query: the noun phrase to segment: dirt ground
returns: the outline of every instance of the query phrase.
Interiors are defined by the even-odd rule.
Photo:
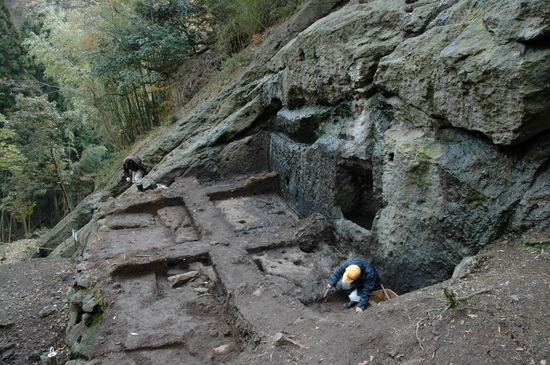
[[[0,246],[0,257],[3,261],[0,265],[0,364],[4,365],[29,364],[41,364],[41,359],[52,347],[58,351],[61,359],[66,359],[67,351],[64,342],[64,335],[68,318],[67,293],[73,282],[75,273],[74,266],[68,259],[38,259],[28,260],[29,247],[35,244],[36,240],[22,240],[11,244]]]
[[[341,256],[323,241],[328,239],[320,220],[303,220],[275,196],[261,192],[249,197],[232,197],[224,193],[238,191],[235,187],[200,189],[187,180],[183,192],[185,210],[171,198],[173,192],[146,192],[150,205],[140,205],[131,197],[113,202],[107,209],[106,226],[85,267],[77,267],[69,260],[48,258],[28,260],[22,251],[33,242],[0,246],[0,274],[2,289],[0,298],[0,365],[43,364],[51,347],[56,351],[59,365],[68,360],[69,347],[86,342],[82,335],[76,340],[65,336],[66,327],[93,327],[95,322],[85,320],[81,313],[75,317],[74,298],[69,311],[68,293],[78,286],[85,292],[84,275],[102,295],[101,326],[93,333],[88,365],[125,364],[344,364],[357,365],[394,364],[550,364],[550,258],[547,235],[525,240],[505,238],[490,245],[475,257],[463,277],[420,289],[368,308],[361,314],[343,308],[344,298],[336,295],[323,298],[324,286],[329,273],[340,263]],[[177,276],[190,278],[177,283]],[[87,314],[96,315],[97,307]]]

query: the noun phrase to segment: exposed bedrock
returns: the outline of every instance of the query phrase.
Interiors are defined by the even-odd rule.
[[[313,0],[263,44],[249,66],[222,91],[177,122],[171,130],[137,151],[153,169],[147,178],[169,184],[178,176],[195,176],[204,185],[258,172],[279,171],[281,195],[304,216],[319,212],[329,219],[336,233],[338,250],[351,257],[361,256],[373,261],[387,284],[400,293],[447,279],[463,257],[476,253],[481,247],[504,234],[524,234],[548,229],[550,221],[550,2],[546,0],[416,0],[331,1]],[[113,179],[111,192],[120,191],[120,183]]]

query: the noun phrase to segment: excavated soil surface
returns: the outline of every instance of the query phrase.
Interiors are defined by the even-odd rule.
[[[96,241],[79,264],[63,259],[26,259],[13,254],[15,246],[2,245],[0,311],[0,364],[38,364],[43,363],[50,348],[54,349],[59,364],[66,363],[71,348],[72,364],[106,365],[117,364],[348,364],[352,365],[397,364],[548,364],[550,359],[550,266],[547,235],[519,240],[507,238],[491,244],[475,257],[464,276],[399,296],[371,307],[361,314],[343,308],[344,298],[337,295],[323,296],[327,278],[335,267],[343,262],[343,255],[334,249],[330,228],[322,216],[301,217],[277,195],[276,176],[267,175],[232,184],[204,187],[192,178],[179,180],[166,190],[127,194],[106,203],[104,224]]]

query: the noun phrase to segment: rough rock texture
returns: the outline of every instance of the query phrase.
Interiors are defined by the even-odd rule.
[[[329,219],[337,236],[337,248],[351,256],[362,256],[374,262],[389,285],[402,293],[448,279],[462,258],[477,253],[484,245],[506,234],[521,234],[547,230],[550,220],[550,2],[543,0],[416,0],[331,1],[313,0],[304,5],[299,13],[266,40],[249,66],[215,97],[205,102],[175,124],[171,130],[137,151],[153,168],[147,179],[170,185],[177,176],[194,176],[205,185],[265,171],[278,171],[281,195],[304,217],[319,212]],[[109,189],[114,197],[127,188],[115,178]]]
[[[423,33],[402,43],[390,54],[380,60],[375,82],[387,92],[397,95],[408,104],[454,127],[484,133],[494,144],[507,145],[519,143],[550,128],[548,97],[550,58],[548,47],[548,18],[550,14],[550,5],[543,1],[463,1],[438,14]]]
[[[359,314],[352,309],[344,309],[345,296],[326,292],[326,279],[343,258],[334,247],[334,236],[327,219],[318,213],[302,219],[277,193],[276,174],[270,173],[231,183],[226,181],[212,186],[201,186],[195,178],[177,179],[169,188],[122,196],[105,202],[98,237],[86,247],[83,261],[75,267],[70,260],[49,257],[1,265],[0,318],[0,363],[13,365],[46,364],[46,356],[54,350],[59,364],[73,365],[204,364],[387,364],[546,364],[550,358],[549,336],[550,317],[547,310],[550,299],[550,256],[547,252],[550,234],[534,234],[519,241],[504,239],[490,245],[458,268],[456,277],[372,306]],[[187,225],[188,217],[196,236],[180,241],[178,229]],[[176,277],[191,279],[175,286]],[[68,324],[64,342],[62,332],[68,316]]]
[[[90,364],[133,363],[165,363],[177,358],[179,362],[192,364],[243,363],[235,359],[250,341],[257,342],[258,333],[269,321],[278,326],[279,315],[294,316],[294,307],[279,308],[281,303],[308,304],[321,299],[324,280],[341,259],[334,249],[334,236],[326,219],[318,214],[302,219],[277,193],[278,185],[272,183],[277,174],[261,174],[245,180],[208,187],[201,186],[195,178],[178,179],[169,189],[159,189],[142,194],[129,194],[106,202],[101,208],[105,215],[96,240],[87,245],[81,262],[77,267],[78,274],[69,296],[70,315],[66,338],[71,358],[88,359]],[[182,238],[181,227],[194,233]],[[273,318],[257,315],[264,312],[276,314]]]
[[[88,245],[70,301],[71,313],[67,339],[72,356],[92,359],[88,365],[120,361],[153,363],[176,357],[190,363],[259,363],[265,360],[249,355],[249,346],[261,348],[263,343],[270,347],[269,335],[284,324],[286,330],[293,328],[300,333],[300,342],[308,342],[302,362],[309,356],[323,354],[320,358],[339,358],[338,351],[326,352],[326,338],[314,333],[327,320],[331,338],[341,331],[347,332],[346,327],[336,328],[331,322],[341,303],[324,304],[323,291],[327,277],[349,251],[338,252],[327,220],[319,212],[304,219],[280,198],[279,176],[275,173],[265,173],[247,179],[202,186],[195,178],[178,179],[166,190],[157,190],[141,194],[129,194],[107,201],[102,207],[104,223],[96,240]],[[500,285],[475,282],[469,292],[499,287],[500,299],[490,296],[486,308],[507,299],[506,292],[518,298],[522,284],[505,284],[517,275],[510,273]],[[429,327],[439,334],[446,326],[432,307],[415,301],[414,306],[425,305],[423,313],[434,311],[433,316],[420,320],[421,332],[428,331],[425,344],[436,350],[441,336],[429,334]],[[525,258],[533,280],[538,280],[537,287],[544,288],[548,263],[540,257],[537,264]],[[529,331],[536,358],[546,356],[536,339],[539,326]],[[349,223],[338,230],[361,234],[360,226],[345,219],[339,221]],[[403,357],[398,346],[392,350],[382,350],[375,357]],[[484,339],[473,357],[477,357],[494,348]],[[461,270],[461,279],[470,275],[475,260],[484,260],[477,257]],[[196,234],[180,240],[178,231],[186,225]],[[433,300],[441,294],[433,285],[423,293]],[[548,235],[532,235],[530,242],[538,244],[548,241]],[[379,336],[390,342],[386,328],[377,324]],[[391,309],[387,314],[403,327],[415,325],[402,323]],[[182,276],[194,279],[175,285],[175,278]],[[540,307],[533,296],[520,301]],[[453,346],[445,356],[457,357],[457,349]],[[483,332],[491,323],[490,317],[484,317]],[[545,304],[547,297],[542,291],[540,301]],[[391,277],[382,273],[386,286]],[[417,347],[408,343],[404,348]],[[284,351],[278,355],[288,358]],[[103,317],[101,323],[93,319]],[[440,260],[448,259],[441,253]],[[398,363],[390,358],[387,363]],[[450,281],[438,287],[447,287]]]
[[[40,240],[38,245],[41,249],[36,251],[36,254],[46,256],[50,254],[49,250],[57,248],[67,240],[73,239],[74,232],[78,231],[83,227],[89,224],[93,219],[94,212],[98,210],[105,193],[100,191],[91,194],[79,203],[70,214],[69,214]],[[95,235],[92,235],[91,239],[94,239]],[[72,253],[71,254],[65,257],[70,257]]]
[[[549,174],[550,138],[550,2],[542,0],[526,1],[423,0],[414,2],[398,0],[367,1],[313,1],[265,42],[248,68],[216,97],[205,102],[173,126],[172,130],[138,152],[155,165],[149,177],[169,185],[175,177],[193,175],[205,184],[261,171],[279,171],[281,193],[304,217],[318,211],[330,219],[337,233],[339,249],[372,259],[395,288],[405,291],[429,285],[449,277],[458,262],[504,234],[543,230],[550,222]]]
[[[201,104],[163,134],[136,152],[153,168],[145,180],[165,183],[170,188],[138,194],[116,176],[105,191],[92,196],[43,241],[58,256],[69,256],[81,262],[70,296],[71,315],[67,340],[72,357],[90,360],[88,365],[162,363],[178,358],[187,363],[360,363],[409,364],[427,361],[434,363],[544,363],[548,362],[547,312],[548,261],[537,250],[489,248],[456,278],[446,281],[463,258],[475,255],[490,242],[507,236],[548,237],[550,214],[550,6],[549,0],[312,0],[266,40],[249,66],[215,97]],[[358,321],[354,313],[334,312],[322,301],[323,279],[345,257],[372,260],[387,286],[399,293],[424,288],[374,308],[366,321]],[[439,296],[442,287],[454,291],[474,303],[455,313],[445,309],[458,298]],[[191,282],[174,289],[167,278],[194,270],[201,274]],[[284,345],[270,343],[277,333],[288,339]],[[116,197],[100,207],[104,193]],[[239,179],[261,171],[261,178]],[[351,326],[364,336],[350,336]]]

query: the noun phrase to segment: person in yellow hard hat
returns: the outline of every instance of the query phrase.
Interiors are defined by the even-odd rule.
[[[328,291],[333,288],[337,290],[344,290],[349,298],[350,302],[344,304],[345,309],[355,307],[356,313],[362,313],[367,306],[370,296],[373,291],[382,289],[380,277],[374,267],[368,262],[361,260],[351,260],[338,267],[331,276],[328,281],[327,286]]]

